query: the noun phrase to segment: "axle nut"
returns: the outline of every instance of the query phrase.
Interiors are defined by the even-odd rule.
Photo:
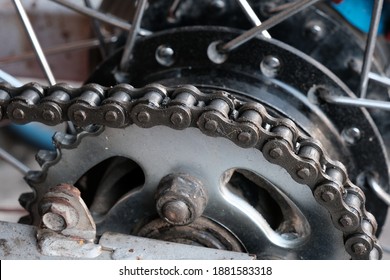
[[[161,218],[173,225],[186,225],[191,223],[201,216],[207,204],[208,197],[203,187],[203,184],[197,179],[187,174],[171,174],[166,176],[161,180],[156,193],[156,205],[157,211]]]

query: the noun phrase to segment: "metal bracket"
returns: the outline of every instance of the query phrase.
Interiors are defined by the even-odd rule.
[[[162,259],[166,260],[189,259],[194,259],[199,260],[203,259],[230,260],[253,260],[255,257],[246,253],[227,251],[174,243],[115,233],[105,233],[100,239],[98,244],[92,244],[100,247],[99,255],[92,258],[90,253],[79,257],[72,256],[71,254],[55,255],[48,256],[43,254],[39,249],[36,237],[38,229],[33,226],[0,221],[1,234],[0,235],[0,259],[64,259],[73,259],[128,260],[134,260],[149,259],[153,260]],[[69,240],[60,239],[60,241],[67,246],[68,250],[73,250],[71,247],[76,243],[68,243]],[[56,248],[52,248],[52,251],[57,250],[60,243],[55,243]],[[89,244],[82,248],[87,252]],[[45,245],[49,246],[48,238]],[[80,253],[80,248],[76,248]],[[59,250],[64,253],[63,249]]]

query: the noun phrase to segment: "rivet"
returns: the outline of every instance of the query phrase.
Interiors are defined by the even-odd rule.
[[[281,157],[282,155],[283,157],[283,152],[281,148],[273,148],[275,149],[271,149],[269,152],[270,157],[274,159],[277,159]]]
[[[105,116],[105,120],[109,122],[114,122],[118,120],[118,116],[117,112],[113,111],[110,111],[106,112]]]
[[[149,122],[151,118],[149,113],[147,112],[141,112],[137,114],[137,118],[139,122],[144,123],[145,123]]]
[[[78,110],[74,112],[73,115],[74,120],[78,122],[81,122],[86,120],[87,116],[85,112],[86,111],[80,110]]]
[[[216,131],[218,127],[218,125],[217,121],[213,120],[210,120],[206,121],[205,125],[205,129],[212,132]]]
[[[16,120],[21,120],[25,118],[25,114],[23,110],[18,108],[14,110],[13,110],[12,114],[13,118],[18,119]]]

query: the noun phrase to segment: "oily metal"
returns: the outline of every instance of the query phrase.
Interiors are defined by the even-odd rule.
[[[36,84],[28,84],[20,88],[15,88],[5,85],[0,86],[1,119],[7,118],[18,123],[37,121],[52,125],[69,120],[81,127],[94,124],[112,127],[122,127],[134,124],[144,128],[161,125],[180,130],[189,127],[197,128],[207,135],[214,137],[223,137],[244,148],[255,148],[262,152],[267,160],[286,169],[295,181],[310,187],[316,200],[329,211],[335,227],[343,232],[346,250],[355,259],[380,258],[382,252],[375,235],[377,227],[375,219],[365,208],[365,194],[349,180],[344,165],[329,159],[321,145],[301,132],[291,120],[272,117],[262,105],[254,102],[240,102],[227,92],[217,91],[207,95],[193,86],[184,86],[173,88],[152,84],[140,89],[134,89],[127,85],[120,85],[110,88],[106,88],[96,85],[88,85],[74,90],[65,84],[52,87],[42,87]],[[48,120],[43,117],[49,110],[55,117]],[[112,118],[105,118],[109,112]]]

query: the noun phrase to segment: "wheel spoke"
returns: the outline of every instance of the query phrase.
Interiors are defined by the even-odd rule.
[[[23,163],[7,152],[4,149],[0,148],[0,158],[15,168],[19,171],[24,175],[28,175],[27,174],[31,169],[28,167]]]
[[[52,1],[68,8],[82,14],[106,23],[117,27],[124,30],[128,31],[130,30],[132,25],[111,15],[109,16],[89,8],[73,4],[63,0],[50,0]],[[140,35],[142,36],[146,36],[151,34],[153,32],[147,31],[149,30],[140,29]]]
[[[367,93],[369,74],[371,68],[377,35],[380,20],[383,4],[383,0],[375,0],[371,19],[370,28],[367,40],[364,57],[362,70],[361,75],[359,91],[360,91],[360,98],[365,98]]]
[[[136,39],[139,33],[142,20],[145,9],[146,10],[148,2],[147,0],[139,0],[134,17],[133,24],[130,29],[128,35],[128,36],[120,64],[120,70],[125,71],[127,67],[132,55],[132,51],[135,44]]]
[[[52,48],[44,49],[43,51],[47,57],[48,56],[66,52],[78,51],[79,50],[91,48],[99,46],[99,40],[95,39],[88,39],[59,45]],[[21,61],[32,59],[36,57],[34,52],[26,52],[24,53],[0,58],[0,65],[2,65],[16,62]],[[118,37],[114,36],[105,39],[105,43],[111,43],[116,41]]]
[[[376,179],[372,176],[368,176],[367,181],[368,179],[368,184],[371,188],[381,200],[389,206],[390,206],[390,196],[379,184]]]
[[[99,42],[99,47],[103,60],[108,54],[108,50],[106,44],[106,42],[101,29],[100,23],[97,19],[93,19],[92,22],[92,27],[97,38]],[[88,8],[92,9],[92,5],[90,1],[91,0],[84,0],[85,6]]]
[[[240,6],[249,20],[253,23],[254,26],[260,26],[262,23],[250,5],[247,0],[237,0]],[[268,31],[264,30],[261,34],[265,37],[267,38],[271,38],[271,36]]]
[[[376,100],[359,98],[354,98],[342,96],[328,95],[322,97],[326,100],[326,102],[334,104],[336,104],[355,107],[363,107],[368,108],[379,109],[389,111],[390,109],[390,102],[385,102],[380,100]]]
[[[15,6],[19,16],[27,33],[40,64],[45,74],[50,85],[54,85],[56,82],[52,72],[40,45],[33,28],[24,8],[21,3],[20,0],[13,0]]]
[[[223,52],[229,52],[235,49],[252,39],[256,36],[264,31],[269,29],[308,7],[313,5],[322,0],[303,0],[293,4],[289,9],[284,10],[278,14],[265,21],[259,26],[254,27],[232,40],[223,45],[220,50]]]
[[[369,72],[368,76],[370,80],[374,81],[385,86],[390,88],[390,78],[380,75],[377,74],[372,72]]]

